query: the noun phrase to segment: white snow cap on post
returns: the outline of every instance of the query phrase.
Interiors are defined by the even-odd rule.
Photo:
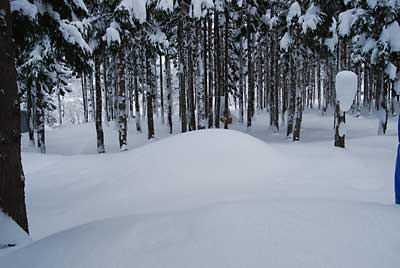
[[[340,109],[343,111],[347,111],[350,109],[356,94],[357,88],[357,76],[354,72],[348,71],[340,71],[336,76],[336,98],[340,103]]]

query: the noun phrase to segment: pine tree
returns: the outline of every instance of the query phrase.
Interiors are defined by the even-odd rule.
[[[16,70],[14,60],[15,56],[15,52],[12,33],[12,19],[10,13],[10,8],[9,1],[0,1],[0,54],[3,55],[0,59],[0,68],[2,72],[0,79],[2,87],[0,91],[0,145],[0,210],[4,212],[8,215],[24,230],[28,233],[29,232],[26,212],[24,186],[25,188],[25,179],[22,167],[21,159],[20,136],[20,111],[18,93]]]

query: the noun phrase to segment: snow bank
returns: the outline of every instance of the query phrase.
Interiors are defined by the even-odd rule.
[[[0,260],[6,267],[24,267],[37,268],[56,267],[60,268],[117,267],[139,267],[143,268],[166,267],[217,267],[305,267],[309,268],[324,267],[391,267],[396,267],[400,262],[400,256],[397,252],[400,239],[398,228],[400,221],[400,215],[396,206],[388,206],[332,201],[292,200],[278,200],[246,202],[231,202],[216,204],[188,211],[154,215],[138,215],[95,222],[53,235],[6,256]],[[337,215],[343,215],[339,220]]]
[[[30,239],[23,229],[20,228],[11,218],[0,211],[0,255],[2,254],[1,250],[8,247],[8,245],[13,245],[20,246],[26,244],[30,242]]]
[[[38,241],[0,257],[0,263],[8,267],[175,267],[305,267],[309,268],[326,267],[395,267],[400,261],[397,251],[400,239],[397,229],[400,223],[399,208],[393,205],[393,164],[397,143],[396,136],[376,137],[374,123],[370,130],[365,124],[349,141],[349,150],[338,150],[332,147],[331,120],[316,116],[318,120],[313,127],[305,125],[305,138],[309,128],[320,138],[325,135],[317,129],[326,124],[329,141],[293,144],[281,143],[266,143],[241,132],[221,130],[207,130],[181,134],[123,153],[99,155],[78,155],[70,156],[23,153],[23,160],[27,181],[26,197],[32,238]],[[70,140],[71,144],[84,144],[83,135],[87,129],[82,124],[78,140]],[[350,119],[352,133],[364,118]],[[264,128],[254,135],[267,136]],[[306,112],[306,124],[313,121]],[[92,133],[95,138],[94,126],[88,124]],[[261,119],[258,124],[268,127]]]
[[[342,111],[348,111],[353,103],[354,98],[357,91],[357,76],[354,72],[348,71],[340,71],[336,76],[336,98],[340,103],[340,107]]]

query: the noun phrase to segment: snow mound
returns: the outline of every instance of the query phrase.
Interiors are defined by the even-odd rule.
[[[130,216],[95,222],[53,235],[7,255],[0,260],[4,267],[59,268],[78,267],[139,267],[143,268],[168,267],[219,267],[308,267],[396,267],[400,261],[398,252],[400,234],[397,230],[400,223],[400,215],[395,207],[354,202],[290,200],[261,200],[254,202],[239,202],[216,204],[193,210],[165,214]],[[336,215],[343,215],[339,220]],[[381,218],[388,219],[382,222]]]
[[[36,212],[30,214],[31,234],[35,239],[82,224],[109,217],[122,216],[135,213],[184,209],[222,200],[240,197],[240,194],[251,194],[277,182],[282,172],[279,164],[285,162],[280,152],[261,141],[239,131],[216,130],[204,130],[174,136],[130,151],[114,154],[77,156],[69,157],[53,155],[49,157],[25,153],[23,161],[32,164],[32,168],[26,166],[27,170],[31,170],[29,175],[31,179],[27,181],[27,199],[28,209]],[[42,219],[46,217],[47,221],[43,223]]]

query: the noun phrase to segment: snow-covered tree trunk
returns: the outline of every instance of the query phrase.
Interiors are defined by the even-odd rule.
[[[0,56],[0,67],[1,71],[0,80],[1,87],[0,94],[0,133],[2,133],[2,142],[0,148],[0,210],[4,212],[17,222],[19,226],[28,233],[28,224],[26,212],[24,186],[25,188],[25,178],[23,172],[21,160],[20,135],[20,111],[17,82],[15,64],[15,58],[10,11],[10,1],[0,1]]]
[[[336,147],[345,148],[345,112],[341,111],[340,109],[340,105],[339,101],[336,105],[335,112],[335,145]]]

